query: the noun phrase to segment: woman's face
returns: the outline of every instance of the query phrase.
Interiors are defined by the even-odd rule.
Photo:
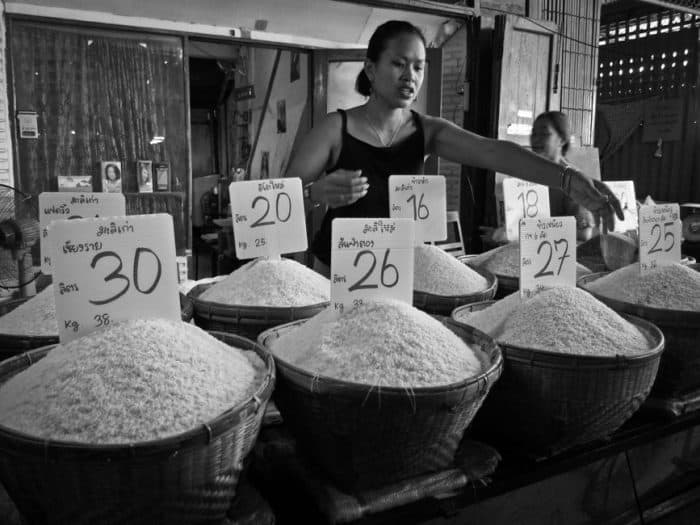
[[[562,139],[553,127],[550,122],[544,119],[537,119],[533,126],[530,138],[530,143],[533,151],[553,161],[557,161],[563,156],[562,151],[564,143]]]
[[[111,181],[113,181],[117,180],[117,175],[114,166],[109,165],[111,166],[107,166],[106,171],[106,178]]]
[[[382,52],[377,62],[367,61],[365,66],[367,74],[372,84],[373,94],[384,101],[393,108],[409,107],[417,96],[423,81],[424,75],[426,51],[422,41],[418,36],[411,34],[403,34],[389,40],[386,47]]]
[[[150,173],[148,169],[149,168],[143,167],[141,170],[141,177],[142,183],[146,183],[149,181],[150,177]]]

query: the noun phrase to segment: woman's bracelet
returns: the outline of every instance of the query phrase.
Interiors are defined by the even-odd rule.
[[[569,165],[563,167],[561,171],[561,182],[560,187],[564,194],[568,196],[570,192],[571,180],[571,176],[570,172],[567,176],[567,171],[571,169]]]
[[[320,202],[315,202],[311,195],[311,188],[315,181],[313,181],[303,186],[303,194],[304,198],[308,199],[312,206],[313,207],[318,207],[320,206]]]

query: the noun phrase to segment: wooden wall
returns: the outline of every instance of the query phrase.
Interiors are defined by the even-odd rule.
[[[700,131],[698,125],[700,91],[698,87],[699,32],[700,17],[687,14],[658,9],[631,17],[628,13],[604,15],[601,30],[599,81],[599,118],[596,143],[601,151],[601,169],[604,180],[634,180],[638,199],[650,195],[657,200],[676,202],[700,202],[700,178],[697,173],[700,158]],[[664,103],[677,105],[681,113],[665,114],[669,121],[667,131],[655,125],[655,118],[649,110],[663,107]]]

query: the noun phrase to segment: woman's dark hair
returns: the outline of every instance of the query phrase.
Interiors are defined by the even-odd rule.
[[[377,27],[369,41],[366,57],[373,62],[377,62],[381,54],[386,48],[389,40],[404,34],[414,35],[421,39],[423,45],[427,47],[425,38],[421,30],[409,22],[396,20],[390,20]],[[363,68],[357,77],[355,87],[356,91],[362,95],[368,97],[372,90],[370,81]]]
[[[113,168],[115,176],[117,177],[113,180],[119,180],[120,178],[120,171],[119,167],[115,164],[107,164],[105,168],[105,179],[109,179],[108,175],[111,167],[112,168]]]
[[[570,147],[570,143],[571,135],[569,123],[567,116],[563,112],[557,111],[550,111],[539,114],[535,121],[543,120],[550,124],[557,133],[563,142],[562,152],[565,157]]]

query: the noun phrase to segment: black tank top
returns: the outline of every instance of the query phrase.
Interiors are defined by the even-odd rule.
[[[393,174],[402,175],[422,174],[424,169],[424,133],[420,115],[411,109],[412,117],[417,131],[399,143],[386,147],[377,147],[360,140],[349,134],[347,130],[347,116],[344,110],[338,110],[342,119],[342,137],[341,150],[336,165],[326,172],[330,173],[339,169],[352,170],[362,170],[362,175],[368,178],[369,189],[366,196],[347,206],[336,208],[329,208],[316,235],[312,244],[312,253],[325,264],[330,265],[331,230],[332,220],[337,217],[348,218],[379,217],[389,217],[388,177]]]

